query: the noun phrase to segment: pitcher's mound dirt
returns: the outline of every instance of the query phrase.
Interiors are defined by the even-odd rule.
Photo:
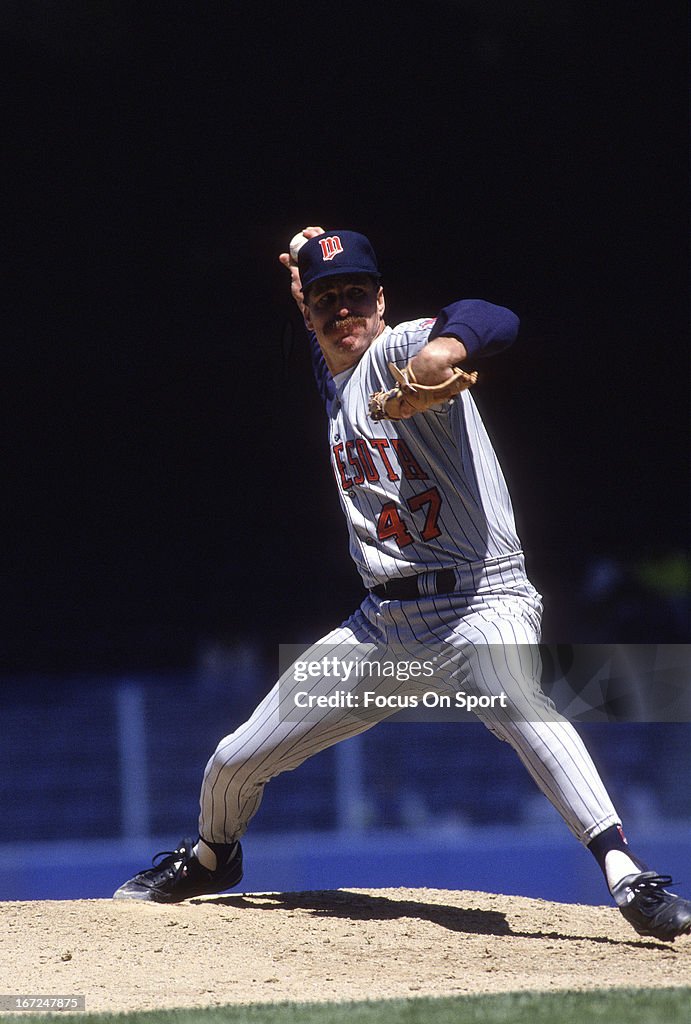
[[[615,908],[558,904],[538,900],[474,892],[425,889],[382,889],[270,894],[237,894],[199,899],[172,906],[105,900],[0,903],[0,991],[4,994],[85,995],[87,1011],[121,1011],[261,1002],[341,1001],[539,990],[682,986],[691,984],[691,938],[683,937],[671,945],[637,937]]]

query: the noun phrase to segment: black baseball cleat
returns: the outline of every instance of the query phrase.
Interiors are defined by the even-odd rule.
[[[663,941],[672,941],[678,936],[691,933],[691,902],[667,891],[663,886],[673,884],[671,876],[661,876],[652,870],[626,876],[612,889],[612,894],[621,913],[640,935],[653,937]]]
[[[119,887],[113,895],[113,899],[130,899],[164,903],[176,903],[193,897],[223,892],[239,883],[243,876],[242,861],[242,850],[239,840],[230,845],[228,855],[223,865],[212,872],[202,866],[193,852],[194,841],[188,838],[182,840],[175,851],[157,853],[153,859],[153,867],[139,873]]]

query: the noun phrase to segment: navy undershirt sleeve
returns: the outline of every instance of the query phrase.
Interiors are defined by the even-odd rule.
[[[322,399],[328,407],[336,392],[332,376],[327,366],[321,349],[317,341],[314,331],[308,331],[312,367],[319,394]]]
[[[488,356],[507,348],[515,341],[520,323],[519,318],[509,309],[478,299],[468,299],[455,302],[442,309],[430,333],[429,341],[441,335],[450,335],[456,337],[463,342],[469,357]]]

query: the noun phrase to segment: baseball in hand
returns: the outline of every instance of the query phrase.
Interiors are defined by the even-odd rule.
[[[291,262],[295,265],[297,265],[298,259],[298,253],[303,244],[308,240],[300,230],[291,240],[289,247],[289,251]]]

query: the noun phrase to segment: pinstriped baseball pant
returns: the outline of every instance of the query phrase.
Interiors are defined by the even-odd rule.
[[[474,712],[497,738],[510,743],[539,788],[558,811],[575,837],[584,844],[620,820],[585,746],[573,726],[560,716],[540,689],[539,633],[541,604],[539,596],[526,579],[471,596],[460,593],[425,597],[412,601],[386,601],[369,594],[355,614],[302,655],[300,662],[321,663],[330,656],[359,665],[371,660],[385,661],[388,655],[400,662],[402,652],[412,660],[434,659],[435,678],[424,678],[424,690],[445,693],[459,690],[487,697],[505,693],[508,710],[478,709]],[[220,742],[207,765],[201,790],[199,832],[211,842],[229,842],[242,836],[260,804],[265,784],[282,772],[293,770],[315,753],[366,730],[396,712],[389,707],[298,707],[310,698],[328,697],[348,689],[360,701],[365,690],[399,695],[421,694],[421,680],[376,682],[364,675],[354,686],[328,672],[297,681],[293,667],[285,673],[244,724]],[[462,730],[459,726],[459,744],[462,749]]]

